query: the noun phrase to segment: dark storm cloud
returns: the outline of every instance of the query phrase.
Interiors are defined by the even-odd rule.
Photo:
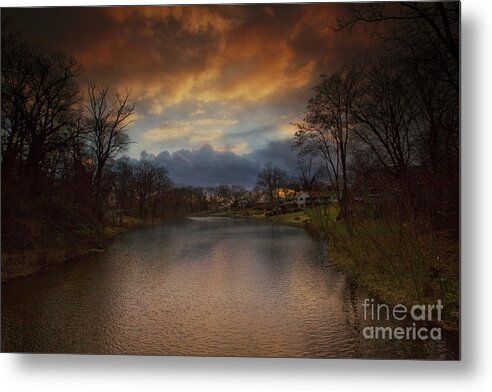
[[[222,184],[240,184],[251,189],[256,182],[258,173],[266,162],[271,162],[291,175],[295,173],[296,156],[291,150],[291,140],[284,140],[269,143],[265,148],[254,151],[248,154],[238,154],[228,151],[216,151],[212,146],[205,144],[201,148],[192,150],[184,149],[172,152],[164,151],[156,155],[142,152],[140,158],[157,162],[168,169],[171,180],[177,185],[210,186]]]
[[[276,166],[286,171],[291,175],[295,174],[296,164],[296,153],[292,151],[292,139],[288,139],[284,140],[278,140],[269,142],[265,147],[254,151],[244,156],[254,162],[260,162],[262,165],[267,162],[271,162]]]

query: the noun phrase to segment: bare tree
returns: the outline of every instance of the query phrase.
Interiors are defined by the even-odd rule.
[[[409,165],[416,162],[416,139],[417,131],[416,116],[413,103],[411,83],[406,79],[388,62],[382,59],[369,73],[365,81],[364,96],[353,108],[353,114],[359,124],[355,130],[358,136],[369,148],[371,153],[375,155],[388,174],[402,181],[406,180]]]
[[[227,212],[230,207],[231,209],[232,205],[232,194],[231,189],[229,185],[220,185],[216,187],[216,192],[215,192],[217,199],[218,204]]]
[[[301,155],[311,155],[323,166],[323,171],[326,175],[340,205],[341,211],[345,219],[349,219],[349,200],[348,159],[350,151],[350,141],[356,125],[352,115],[352,109],[357,103],[360,98],[361,88],[362,72],[354,66],[350,68],[343,68],[339,71],[329,76],[323,75],[319,84],[314,88],[315,96],[309,101],[306,115],[302,123],[296,124],[297,128],[294,145]]]
[[[128,157],[123,157],[115,161],[114,168],[115,175],[114,178],[114,190],[117,204],[120,210],[120,217],[122,213],[129,213],[133,206],[136,198],[135,195],[136,169],[136,165],[133,164]]]
[[[152,200],[152,209],[151,213],[153,219],[159,215],[159,209],[162,213],[166,200],[166,196],[168,192],[172,187],[172,183],[168,176],[168,172],[165,167],[156,165],[155,170],[153,189],[151,194]]]
[[[439,78],[452,85],[457,94],[459,90],[459,25],[460,7],[459,2],[382,2],[380,3],[356,4],[349,6],[351,12],[349,16],[338,19],[335,30],[341,30],[352,31],[355,26],[362,25],[374,36],[388,43],[388,49],[397,49],[401,54],[404,50],[411,56],[420,60],[431,59],[434,65],[435,71],[439,70]]]
[[[233,184],[229,186],[230,190],[230,197],[231,205],[234,207],[239,207],[242,200],[246,197],[247,193],[247,191],[245,187],[239,184]]]
[[[134,105],[128,102],[130,91],[123,96],[117,93],[112,97],[109,96],[108,87],[102,88],[92,85],[88,87],[89,102],[86,106],[89,114],[88,124],[89,130],[87,137],[92,155],[94,170],[94,184],[96,204],[96,210],[99,221],[102,219],[102,206],[103,202],[102,181],[105,167],[109,160],[113,159],[126,150],[130,142],[129,136],[127,134],[128,127],[132,122],[131,118],[134,113]]]
[[[261,193],[267,197],[270,207],[273,211],[277,212],[280,202],[279,190],[284,187],[287,181],[287,175],[285,171],[275,166],[271,162],[267,162],[261,172],[259,173],[256,186]]]
[[[73,58],[62,54],[46,52],[35,46],[23,42],[20,35],[2,27],[2,166],[4,180],[8,180],[15,166],[19,169],[18,174],[24,184],[28,185],[31,190],[36,191],[42,176],[40,175],[47,155],[58,149],[64,149],[81,131],[79,125],[80,112],[77,107],[81,99],[75,79],[81,74],[81,69]]]
[[[454,232],[458,235],[459,217],[459,119],[460,6],[459,2],[395,2],[384,3],[361,4],[349,6],[350,13],[339,19],[334,30],[350,32],[357,26],[362,27],[376,38],[390,56],[393,64],[398,69],[395,73],[409,79],[412,87],[413,112],[417,118],[418,136],[414,146],[418,151],[419,164],[426,177],[425,199],[421,204],[437,215],[433,224],[443,227],[455,227]],[[440,224],[444,215],[448,218]],[[406,91],[401,92],[408,96]]]

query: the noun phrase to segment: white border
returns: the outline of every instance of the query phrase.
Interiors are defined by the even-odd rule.
[[[491,337],[492,309],[490,305],[492,281],[492,259],[490,249],[492,241],[492,137],[490,96],[492,91],[492,56],[489,49],[492,38],[492,2],[483,0],[464,0],[462,4],[462,268],[462,362],[456,362],[269,359],[231,358],[88,356],[84,355],[34,355],[0,354],[0,389],[5,390],[69,390],[85,392],[95,390],[140,391],[158,388],[162,390],[239,391],[273,390],[290,391],[322,391],[346,389],[368,392],[385,390],[410,391],[444,390],[451,391],[488,390],[491,384],[492,354]],[[1,0],[0,6],[40,6],[73,5],[66,1],[49,1]],[[78,1],[75,5],[161,4],[174,2],[134,1]],[[176,1],[181,4],[198,2],[194,1]],[[213,3],[228,3],[222,0]]]

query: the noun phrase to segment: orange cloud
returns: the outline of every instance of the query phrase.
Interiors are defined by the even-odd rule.
[[[53,49],[73,54],[86,70],[80,84],[96,83],[120,90],[132,89],[131,100],[136,102],[138,117],[132,128],[132,137],[146,146],[157,145],[165,147],[165,143],[180,140],[195,147],[200,143],[209,143],[218,149],[225,149],[240,153],[271,140],[290,137],[293,133],[289,123],[301,115],[319,74],[328,73],[350,59],[355,54],[367,49],[367,41],[334,33],[328,28],[345,6],[331,3],[327,4],[214,5],[206,6],[142,6],[22,10],[33,15],[26,19],[23,28],[31,31],[31,36],[43,43],[51,44]],[[218,113],[226,113],[225,118]]]
[[[203,32],[211,29],[217,31],[226,31],[234,24],[234,20],[226,17],[217,11],[221,7],[207,6],[177,6],[167,5],[165,6],[140,6],[118,7],[107,7],[103,9],[109,16],[121,24],[128,23],[134,19],[138,19],[143,22],[148,21],[163,20],[169,18],[174,18],[181,24],[182,28],[190,32]]]
[[[326,35],[328,15],[335,8],[323,6],[296,6],[297,14],[289,13],[284,24],[281,13],[291,9],[273,5],[259,9],[263,19],[254,18],[250,6],[164,6],[108,7],[102,9],[119,28],[117,32],[111,30],[89,47],[80,49],[76,55],[88,70],[95,74],[101,74],[104,68],[119,89],[131,86],[135,99],[149,102],[148,113],[161,114],[169,107],[190,99],[202,102],[213,102],[231,100],[253,102],[287,94],[291,90],[307,87],[316,75],[317,58],[300,59],[296,50],[291,44],[306,23],[313,25]],[[116,71],[112,74],[108,72],[112,68]],[[205,52],[203,46],[209,46]]]
[[[161,127],[153,128],[143,133],[143,138],[152,141],[166,141],[183,138],[184,135],[190,144],[199,146],[211,140],[215,140],[224,135],[224,131],[219,129],[209,129],[205,131],[181,126],[178,123],[176,126],[168,127]]]

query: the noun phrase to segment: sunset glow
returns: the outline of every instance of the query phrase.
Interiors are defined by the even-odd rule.
[[[344,13],[346,5],[334,4],[315,5],[197,6],[176,6],[33,9],[5,10],[29,39],[49,49],[72,54],[83,67],[82,84],[107,84],[120,91],[131,90],[131,98],[136,104],[135,121],[130,130],[131,144],[128,153],[132,158],[139,158],[142,151],[150,154],[197,150],[206,144],[215,151],[244,155],[270,148],[269,143],[283,144],[284,148],[278,164],[289,170],[294,159],[288,147],[295,131],[291,123],[300,119],[320,74],[331,72],[349,59],[367,49],[368,39],[360,35],[337,34],[330,29],[336,18]]]

